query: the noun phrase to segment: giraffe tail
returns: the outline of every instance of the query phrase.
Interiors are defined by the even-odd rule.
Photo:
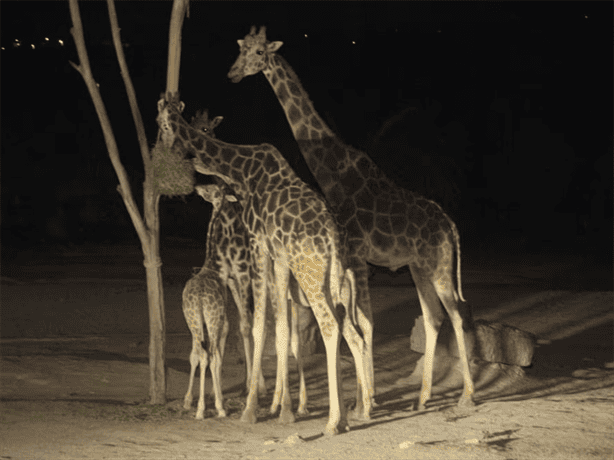
[[[454,243],[456,247],[456,254],[457,268],[456,272],[457,276],[457,288],[460,300],[466,302],[464,298],[462,293],[461,278],[461,259],[460,240],[460,236],[457,229],[456,225],[449,216],[447,216],[449,221],[451,225],[452,230],[454,239]]]
[[[334,255],[330,273],[330,286],[336,288],[332,296],[335,300],[335,304],[342,303],[350,320],[353,325],[357,324],[356,282],[354,273],[349,267],[344,271],[341,263],[338,257]]]

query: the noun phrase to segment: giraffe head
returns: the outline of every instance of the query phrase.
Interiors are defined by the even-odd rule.
[[[220,208],[224,199],[229,202],[236,202],[237,198],[232,194],[227,191],[225,187],[215,184],[210,184],[206,185],[197,185],[195,188],[196,192],[206,201],[210,202],[216,210]]]
[[[204,111],[198,110],[195,116],[191,120],[190,125],[194,128],[202,131],[210,137],[215,138],[215,134],[214,130],[220,123],[224,118],[221,116],[216,116],[213,120],[209,119],[208,113],[208,109],[202,110]]]
[[[250,32],[242,39],[236,40],[240,47],[240,54],[228,73],[228,77],[233,83],[237,83],[246,76],[252,75],[256,74],[266,68],[271,58],[275,53],[284,43],[280,41],[270,42],[266,40],[266,26],[261,26],[259,33],[256,35],[256,26],[252,26]]]

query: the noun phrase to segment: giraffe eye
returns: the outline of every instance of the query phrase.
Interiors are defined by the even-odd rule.
[[[255,53],[260,56],[264,54],[264,51],[263,50],[259,50]]]

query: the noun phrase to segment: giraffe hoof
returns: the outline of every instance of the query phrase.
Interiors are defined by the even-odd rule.
[[[279,423],[285,424],[290,423],[294,423],[295,421],[295,417],[291,410],[282,410],[280,413],[279,419]]]
[[[204,413],[197,413],[195,417],[196,420],[203,420],[204,418]]]
[[[329,422],[326,426],[324,433],[326,436],[330,436],[339,434],[342,432],[349,432],[350,430],[349,425],[346,423],[339,423],[338,425],[332,424]],[[339,427],[344,427],[340,429]]]
[[[458,407],[474,407],[475,405],[475,403],[471,395],[467,397],[461,397],[461,398],[458,403]]]
[[[218,411],[218,416],[219,418],[223,418],[227,417],[227,414],[225,410],[222,410]]]
[[[419,403],[418,406],[417,410],[419,411],[423,411],[426,410],[425,404],[423,403]]]
[[[189,402],[185,401],[183,406],[184,410],[190,410],[191,408],[191,401]]]
[[[255,424],[257,422],[257,418],[255,412],[256,411],[249,410],[245,410],[242,415],[240,420],[245,423]]]
[[[366,421],[372,420],[369,411],[365,411],[361,408],[362,409],[355,409],[350,412],[350,417],[355,420]]]
[[[297,410],[297,414],[301,416],[306,416],[310,414],[309,410],[304,407],[302,408],[300,408]]]

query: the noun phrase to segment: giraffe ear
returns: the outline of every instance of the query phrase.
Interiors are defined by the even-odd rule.
[[[277,51],[283,44],[283,42],[281,41],[275,41],[273,42],[267,43],[266,47],[268,53],[273,53]]]
[[[238,200],[236,196],[234,195],[225,195],[225,199],[229,202],[237,202]]]
[[[210,124],[210,128],[211,130],[218,126],[220,124],[224,117],[222,116],[217,116],[212,120]]]
[[[244,43],[244,40],[242,39],[238,39],[237,42],[240,48],[242,48]]]

